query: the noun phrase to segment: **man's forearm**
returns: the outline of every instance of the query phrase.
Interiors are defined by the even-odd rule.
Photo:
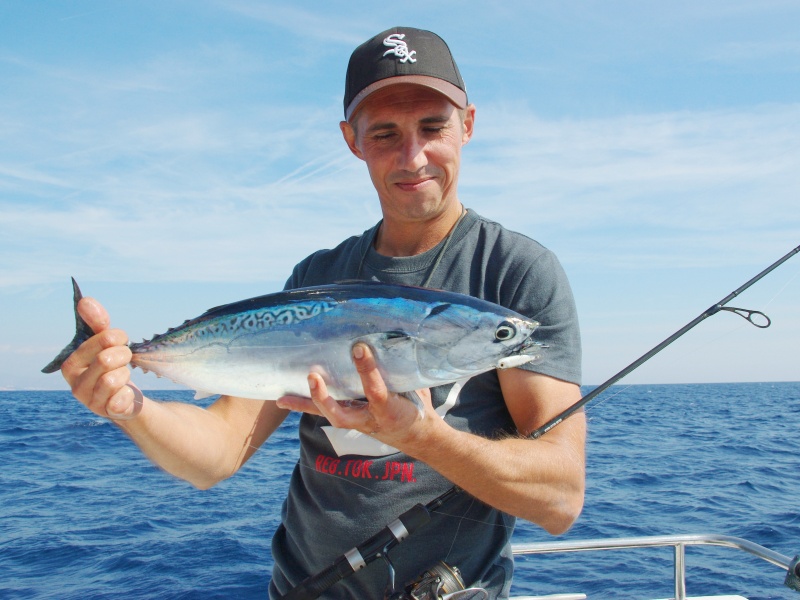
[[[582,509],[585,483],[585,458],[582,450],[585,433],[585,420],[583,414],[579,412],[540,439],[509,438],[493,440],[454,430],[441,420],[430,425],[418,444],[412,443],[402,450],[427,464],[470,494],[496,508],[535,523],[554,534],[562,533],[570,527]]]
[[[265,402],[224,397],[207,409],[188,404],[175,402],[158,402],[145,397],[141,411],[134,419],[117,422],[151,461],[166,471],[202,489],[206,489],[235,473],[283,419],[283,410],[279,414],[274,407],[265,406]],[[266,423],[270,416],[275,422]]]

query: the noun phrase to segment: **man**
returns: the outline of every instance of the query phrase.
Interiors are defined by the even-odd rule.
[[[542,323],[536,338],[549,345],[544,362],[482,375],[464,384],[419,391],[425,410],[421,413],[409,400],[387,391],[368,346],[358,343],[351,352],[369,403],[359,406],[343,406],[328,397],[324,380],[318,374],[309,374],[309,398],[285,397],[272,402],[222,396],[206,410],[186,404],[153,402],[129,383],[127,335],[109,327],[109,316],[96,301],[84,298],[78,309],[96,333],[64,363],[62,370],[75,396],[97,414],[113,419],[159,467],[204,489],[235,473],[282,422],[289,410],[302,411],[300,459],[294,471],[280,526],[273,539],[274,570],[269,596],[278,598],[417,503],[426,503],[456,483],[464,492],[425,526],[393,550],[390,556],[400,584],[407,583],[441,560],[460,570],[468,586],[486,587],[492,597],[507,597],[513,567],[508,544],[516,517],[526,518],[552,533],[563,533],[577,518],[583,503],[585,422],[582,414],[575,415],[536,441],[524,437],[579,398],[580,348],[574,304],[564,273],[552,253],[526,237],[511,232],[463,207],[457,193],[461,149],[472,137],[476,108],[468,103],[465,87],[447,45],[436,34],[411,28],[393,28],[374,37],[355,49],[348,66],[342,134],[352,153],[365,162],[382,208],[383,220],[362,235],[350,238],[334,249],[316,252],[297,265],[285,287],[290,288],[360,278],[454,290],[505,305]],[[378,560],[327,591],[325,598],[381,598],[386,587],[387,567]]]

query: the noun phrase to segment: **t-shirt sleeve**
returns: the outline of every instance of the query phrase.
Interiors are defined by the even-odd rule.
[[[302,277],[303,265],[308,259],[298,264],[294,267],[290,276],[285,283],[283,288],[285,291],[295,289],[302,287]]]
[[[308,256],[299,263],[295,265],[290,276],[285,283],[284,290],[290,290],[308,286],[310,285],[319,284],[319,282],[308,283],[308,277],[309,271],[313,269],[315,262],[320,255],[324,255],[325,250],[320,250]]]
[[[518,312],[534,319],[540,323],[533,335],[534,339],[546,346],[542,352],[543,358],[538,362],[522,366],[522,368],[577,384],[581,384],[581,343],[577,311],[573,294],[565,272],[557,258],[550,250],[544,250],[529,266],[527,270],[521,278],[513,295],[512,308]]]

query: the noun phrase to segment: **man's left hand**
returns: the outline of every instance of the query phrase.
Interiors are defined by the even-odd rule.
[[[354,429],[372,436],[389,445],[399,448],[422,435],[427,421],[437,416],[432,407],[430,391],[426,389],[416,391],[422,403],[422,411],[412,401],[387,389],[371,350],[366,344],[358,343],[352,348],[352,359],[361,379],[367,403],[341,403],[329,396],[323,377],[316,372],[308,375],[310,398],[284,396],[277,401],[279,407],[323,416],[335,427],[345,429]]]

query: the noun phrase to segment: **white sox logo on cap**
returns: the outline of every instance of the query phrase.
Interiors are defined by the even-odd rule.
[[[404,40],[406,34],[399,34],[395,33],[386,37],[383,41],[383,45],[391,48],[382,54],[385,56],[392,54],[399,58],[402,63],[410,62],[415,63],[417,58],[413,58],[417,51],[413,50],[409,51],[408,45]]]

